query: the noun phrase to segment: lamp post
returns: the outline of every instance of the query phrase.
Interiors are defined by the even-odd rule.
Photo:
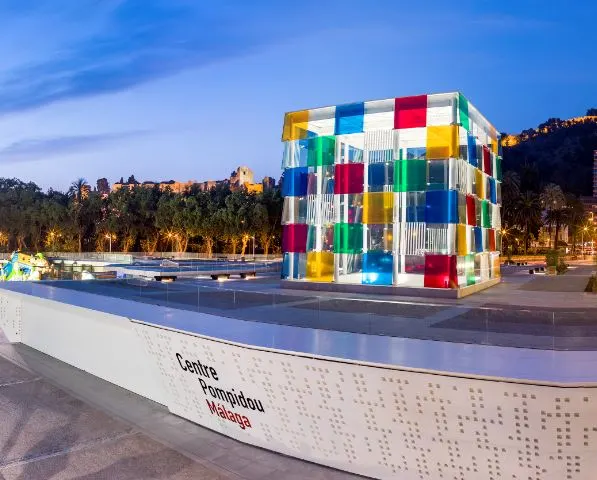
[[[112,253],[112,234],[108,233],[110,234],[106,234],[105,237],[106,238],[109,240],[109,253]]]
[[[586,226],[582,229],[581,234],[581,243],[582,259],[584,260],[584,239],[584,232],[588,231],[588,227]]]
[[[253,234],[252,238],[253,244],[253,261],[255,261],[255,237]]]

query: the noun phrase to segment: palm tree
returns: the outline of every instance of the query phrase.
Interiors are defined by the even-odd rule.
[[[501,210],[502,218],[502,225],[505,227],[513,225],[514,221],[514,213],[516,202],[520,194],[520,177],[515,171],[508,171],[504,173],[502,184],[502,206]]]
[[[90,186],[85,178],[80,178],[71,183],[69,190],[69,195],[75,202],[80,203],[87,198],[88,198],[90,190]]]
[[[549,237],[549,246],[551,249],[551,235],[554,224],[553,220],[560,217],[557,213],[555,216],[550,213],[554,210],[558,210],[563,208],[565,204],[565,196],[560,186],[552,183],[545,186],[540,196],[541,206],[545,214],[545,222],[548,227]]]
[[[568,214],[566,220],[566,225],[572,234],[573,252],[576,253],[576,242],[578,233],[583,226],[586,214],[583,203],[579,199],[572,195],[568,195],[566,199]]]
[[[540,223],[541,215],[541,204],[537,195],[533,192],[527,191],[518,198],[515,205],[514,216],[515,223],[523,228],[524,236],[524,253],[527,254],[528,248],[530,229],[535,227]]]
[[[69,190],[69,196],[72,202],[71,206],[76,227],[78,240],[78,251],[82,253],[82,241],[84,233],[83,210],[84,201],[89,197],[90,187],[85,178],[80,178],[71,183]]]

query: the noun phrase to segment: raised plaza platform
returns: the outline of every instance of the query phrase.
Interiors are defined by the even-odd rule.
[[[0,324],[11,340],[22,343],[164,405],[173,413],[239,440],[285,454],[375,478],[428,479],[450,478],[477,479],[499,478],[590,479],[596,466],[597,420],[597,306],[593,296],[565,291],[535,292],[533,283],[547,278],[513,275],[508,281],[475,296],[460,300],[440,299],[428,302],[419,299],[321,293],[316,296],[280,289],[274,279],[225,282],[215,288],[199,281],[167,284],[120,281],[57,282],[2,285],[0,292]],[[583,266],[571,272],[568,283],[587,275]],[[523,298],[518,308],[507,304]]]

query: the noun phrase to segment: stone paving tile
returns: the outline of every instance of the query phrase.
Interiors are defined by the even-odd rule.
[[[52,454],[132,432],[133,428],[89,406],[83,402],[42,380],[32,382],[15,384],[0,388],[0,465]]]
[[[32,381],[38,378],[35,374],[29,372],[22,368],[21,368],[5,359],[0,357],[0,387],[4,385],[20,382]]]
[[[0,348],[0,355],[32,370],[65,390],[52,387],[43,380],[0,388],[0,447],[6,435],[3,429],[3,400],[15,409],[19,402],[33,407],[27,409],[21,404],[23,410],[39,409],[42,415],[33,423],[43,430],[36,437],[26,433],[27,428],[16,436],[25,435],[22,443],[33,447],[40,442],[38,437],[47,438],[46,449],[32,449],[33,455],[16,458],[8,465],[0,452],[0,480],[82,479],[86,480],[139,479],[174,480],[191,478],[201,480],[260,480],[265,478],[279,480],[343,480],[363,478],[242,443],[171,414],[164,407],[25,346],[2,344]],[[70,404],[89,413],[79,415],[82,419],[73,431],[83,434],[70,442],[63,442],[53,447],[50,439],[60,438],[58,425],[62,425],[64,411],[71,412]],[[94,439],[85,428],[85,420],[89,417],[91,425],[97,425],[99,414],[122,429],[115,428],[113,435],[106,433]],[[160,470],[160,464],[169,462],[168,458],[180,458],[177,463],[191,462],[190,466],[179,470],[167,469]],[[22,398],[27,391],[24,385],[40,384],[39,390],[30,390],[31,398]],[[62,398],[64,406],[56,406],[56,398]],[[45,429],[51,430],[51,435],[45,435]],[[79,472],[71,464],[84,469]],[[44,427],[44,415],[48,425]],[[146,451],[158,453],[146,455]]]
[[[11,465],[0,469],[0,474],[4,480],[39,480],[52,478],[52,480],[145,480],[149,479],[160,480],[226,480],[226,476],[213,472],[208,468],[138,433],[117,440],[94,445],[93,447],[42,458],[35,461]]]

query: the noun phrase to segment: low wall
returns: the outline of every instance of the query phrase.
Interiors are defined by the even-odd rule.
[[[493,479],[590,480],[597,466],[597,390],[596,383],[551,383],[451,374],[445,372],[369,363],[258,347],[168,328],[138,319],[123,317],[22,294],[0,290],[0,324],[13,341],[17,340],[100,377],[167,405],[171,412],[236,439],[299,458],[375,478],[424,479]],[[313,342],[324,341],[314,329]],[[248,322],[238,322],[237,329],[247,329]],[[549,352],[567,358],[569,352]]]

